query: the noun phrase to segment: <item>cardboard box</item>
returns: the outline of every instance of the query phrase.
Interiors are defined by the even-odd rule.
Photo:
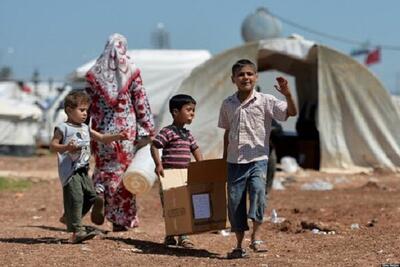
[[[189,169],[176,169],[164,170],[165,177],[160,179],[163,190],[164,200],[164,212],[166,231],[166,235],[171,235],[192,234],[227,228],[227,214],[226,185],[227,169],[225,160],[219,159],[190,163]]]

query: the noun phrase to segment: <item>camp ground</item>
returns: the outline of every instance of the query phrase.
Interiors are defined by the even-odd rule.
[[[111,222],[98,227],[99,236],[80,245],[69,244],[69,236],[59,218],[63,212],[62,191],[57,176],[57,160],[54,154],[26,157],[0,157],[0,199],[4,207],[0,212],[0,257],[4,266],[34,265],[43,266],[75,265],[146,266],[184,266],[188,264],[212,266],[304,266],[325,265],[329,266],[380,265],[384,263],[398,263],[400,256],[398,233],[400,229],[399,194],[399,174],[390,171],[398,169],[398,139],[399,102],[387,93],[371,72],[347,56],[331,48],[298,38],[289,38],[256,42],[231,49],[213,57],[207,56],[184,70],[169,72],[165,71],[165,75],[182,74],[171,86],[164,86],[151,79],[137,56],[137,64],[142,67],[143,78],[158,119],[158,127],[170,124],[171,118],[165,104],[171,94],[182,93],[192,94],[198,103],[194,122],[190,127],[208,158],[220,158],[222,154],[222,131],[216,127],[220,105],[223,99],[235,91],[230,81],[230,67],[237,59],[245,57],[257,62],[261,78],[261,91],[275,94],[271,80],[278,74],[289,78],[300,107],[298,117],[276,128],[272,142],[278,157],[290,155],[304,168],[292,173],[277,171],[275,178],[276,182],[268,196],[268,203],[260,232],[268,247],[267,254],[252,253],[248,248],[250,239],[244,239],[244,245],[250,253],[250,259],[226,260],[226,252],[231,250],[236,236],[229,231],[207,232],[190,235],[196,247],[188,250],[177,247],[167,248],[162,244],[166,229],[159,197],[159,183],[155,183],[150,192],[137,197],[140,220],[140,227],[124,232],[112,232]],[[44,119],[36,118],[44,111],[36,108],[28,117],[18,116],[18,125],[33,121],[37,129],[51,131],[54,124],[63,119],[62,99],[70,89],[84,87],[84,76],[91,62],[82,71],[71,74],[71,84],[64,89],[46,110]],[[92,228],[89,216],[85,216],[84,224]],[[47,121],[46,126],[38,126],[39,120]],[[30,132],[24,128],[21,132]]]
[[[191,128],[207,158],[217,158],[222,156],[223,130],[216,128],[221,102],[228,96],[234,93],[235,89],[230,79],[232,64],[242,58],[247,58],[257,63],[259,73],[277,71],[293,77],[299,109],[299,115],[295,123],[296,133],[288,134],[284,131],[276,136],[274,146],[279,159],[287,154],[293,156],[303,167],[317,169],[328,172],[350,172],[369,171],[375,168],[393,171],[399,170],[400,164],[400,113],[396,102],[385,89],[380,82],[367,68],[348,56],[332,48],[309,41],[295,35],[288,38],[281,38],[258,41],[233,48],[216,55],[193,70],[190,76],[185,79],[177,92],[192,95],[199,103],[196,108],[196,119]],[[165,108],[160,119],[162,125],[167,125],[170,118]]]

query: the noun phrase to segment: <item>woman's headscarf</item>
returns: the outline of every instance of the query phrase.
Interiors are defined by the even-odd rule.
[[[96,90],[105,100],[108,105],[113,106],[118,103],[118,96],[127,92],[134,80],[140,76],[140,70],[136,67],[127,53],[128,50],[126,38],[121,34],[115,33],[110,36],[103,52],[97,60],[93,67],[87,72],[86,77],[87,81],[92,85],[92,90]]]

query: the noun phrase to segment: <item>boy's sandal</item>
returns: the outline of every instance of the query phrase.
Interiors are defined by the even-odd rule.
[[[184,248],[193,248],[194,246],[194,244],[189,240],[191,239],[186,238],[185,239],[179,240],[178,245],[179,246],[180,246]]]
[[[98,225],[102,225],[104,222],[104,200],[102,197],[98,196],[97,196],[94,201],[91,214],[91,220],[94,224]]]
[[[175,240],[174,236],[166,236],[164,240],[164,245],[167,246],[175,246],[177,245],[176,238]]]
[[[126,232],[130,229],[128,227],[121,225],[120,225],[113,223],[113,230],[111,231],[116,232]]]
[[[253,240],[249,246],[254,252],[259,253],[266,252],[268,251],[264,244],[264,241],[260,240]]]
[[[97,234],[95,231],[88,232],[84,231],[80,233],[79,233],[75,236],[74,237],[71,242],[74,244],[78,244],[90,239],[94,238]]]
[[[227,253],[227,258],[230,259],[234,259],[247,258],[249,257],[245,250],[246,249],[240,248],[236,248],[231,251],[232,252]]]
[[[66,225],[67,224],[65,214],[64,214],[59,218],[59,222]]]

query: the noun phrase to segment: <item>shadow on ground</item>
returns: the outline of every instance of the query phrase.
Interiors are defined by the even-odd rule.
[[[151,254],[166,255],[183,256],[187,256],[203,258],[210,258],[221,259],[220,254],[212,253],[204,249],[192,249],[176,247],[167,247],[163,244],[150,241],[132,239],[130,238],[108,237],[103,238],[106,239],[124,243],[130,245],[137,249],[136,253],[141,254]]]
[[[25,237],[21,238],[0,238],[0,243],[7,243],[28,244],[64,244],[68,243],[68,239],[59,238],[51,237],[44,237],[34,238]],[[64,228],[55,227],[43,225],[29,225],[25,226],[20,226],[23,227],[36,228],[40,228],[46,230],[60,232],[66,232],[66,229]]]
[[[21,227],[34,228],[38,228],[51,231],[62,232],[66,232],[65,226],[64,228],[50,226],[42,225],[26,225],[28,226],[23,226]]]
[[[40,228],[45,230],[61,232],[67,232],[66,228],[65,227],[63,228],[56,227],[43,225],[29,225],[27,226],[22,226],[25,227],[36,228]],[[100,234],[107,234],[111,231],[100,229],[100,228],[89,225],[83,225],[86,231],[90,232],[91,231],[96,231]]]
[[[32,238],[26,237],[28,238],[0,238],[0,243],[8,243],[29,244],[71,244],[68,239],[49,237]],[[34,228],[38,228],[50,231],[61,232],[66,232],[68,231],[64,228],[66,227],[62,228],[57,227],[42,225],[26,225],[28,226],[23,226],[21,227]],[[109,231],[104,230],[96,227],[85,225],[84,226],[86,231],[90,232],[91,231],[97,231],[97,234],[100,236],[107,234]]]
[[[51,237],[41,237],[39,238],[0,238],[0,243],[8,243],[27,244],[69,244],[68,239],[64,239]]]

